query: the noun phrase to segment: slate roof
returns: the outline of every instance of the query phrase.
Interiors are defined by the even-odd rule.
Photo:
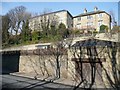
[[[56,13],[63,12],[67,12],[73,19],[73,16],[68,12],[70,11],[64,10],[61,10],[57,11],[44,14],[39,15],[31,18],[31,19],[42,16],[51,14]]]
[[[90,15],[102,13],[105,13],[110,16],[109,14],[104,11],[103,11],[97,10],[99,11],[95,11],[84,13],[80,14],[76,16],[73,17],[75,18],[76,17],[80,17]]]

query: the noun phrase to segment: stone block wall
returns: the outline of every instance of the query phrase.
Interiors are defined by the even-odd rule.
[[[52,55],[52,51],[50,55],[48,55],[50,54],[46,52],[45,54],[39,53],[33,53],[33,51],[28,51],[30,52],[23,52],[25,53],[21,54],[19,64],[19,72],[26,73],[35,73],[37,75],[42,75],[48,77],[46,76],[51,76],[55,77],[56,75],[56,71],[57,65],[56,58],[57,58],[55,54]],[[67,54],[65,55],[60,55],[59,58],[59,62],[61,77],[66,78],[67,76]]]
[[[118,76],[119,78],[120,62],[120,48],[119,46],[113,47],[114,46],[110,47],[104,46],[104,47],[102,46],[98,46],[100,47],[96,47],[96,49],[98,53],[97,58],[99,58],[101,62],[100,63],[96,63],[96,68],[95,81],[96,86],[101,87],[105,87],[110,88],[112,83],[112,85],[114,84],[117,84],[117,80],[119,80]],[[76,61],[73,61],[72,58],[78,58],[80,58],[77,55],[78,53],[80,57],[80,52],[78,47],[76,51],[74,50],[76,49],[72,49],[68,50],[68,68],[69,66],[68,71],[69,71],[68,73],[68,77],[71,77],[73,80],[77,80],[75,79],[79,76],[76,76],[77,72],[76,68],[76,64],[79,63],[80,63],[79,59],[77,63],[76,63],[77,59],[76,60]],[[85,59],[83,60],[84,62],[82,63],[83,67],[83,75],[84,73],[83,77],[86,75],[87,75],[88,76],[84,79],[88,79],[86,78],[88,77],[90,73],[87,72],[91,72],[90,62],[89,64],[87,61],[84,61]],[[89,55],[88,57],[86,50],[87,52],[86,47],[82,47],[82,58],[89,58]],[[89,83],[91,80],[90,81],[91,75],[88,80]],[[111,84],[110,79],[112,82]],[[86,67],[90,66],[89,67],[89,68]],[[85,75],[85,71],[86,73]]]

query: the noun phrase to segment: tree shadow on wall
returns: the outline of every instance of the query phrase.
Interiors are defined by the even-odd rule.
[[[85,74],[83,72],[87,71],[88,73],[88,70],[83,71],[83,62],[85,62],[85,58],[83,58],[85,53],[84,53],[85,48],[87,52],[86,53],[88,56],[87,62],[90,62],[88,63],[89,65],[91,70],[90,71],[90,80],[89,84],[87,88],[91,89],[96,81],[96,76],[97,66],[96,61],[102,69],[104,71],[105,71],[106,78],[109,82],[111,87],[117,89],[119,89],[120,81],[120,77],[119,79],[120,73],[118,72],[120,72],[117,66],[118,64],[119,66],[119,61],[117,64],[117,52],[119,52],[120,50],[118,51],[116,50],[120,49],[118,46],[119,46],[119,43],[109,41],[105,41],[93,39],[89,39],[89,40],[79,42],[75,44],[73,50],[74,48],[74,57],[75,59],[77,55],[77,59],[79,63],[77,63],[78,65],[77,64],[77,69],[79,76],[78,76],[80,79],[80,83],[73,89],[75,90],[83,84],[85,85],[82,86],[86,88],[86,85],[83,83],[87,80],[87,82],[89,81],[85,78],[84,79]],[[110,71],[106,69],[102,63],[102,58],[99,58],[99,54],[102,53],[106,54],[103,52],[105,48],[108,51],[107,54],[110,59],[110,61],[109,61],[111,64],[112,70],[111,75],[113,76],[110,76],[109,72]],[[99,46],[101,49],[98,53],[97,49]],[[79,53],[77,53],[78,51],[79,49]],[[83,47],[84,49],[82,49]],[[100,76],[102,76],[101,74]]]

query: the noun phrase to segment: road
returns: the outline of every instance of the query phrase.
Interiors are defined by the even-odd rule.
[[[68,88],[70,89],[68,90],[72,90],[74,88],[72,86],[60,84],[48,81],[36,80],[28,78],[16,76],[14,76],[6,74],[7,75],[0,75],[0,78],[3,78],[1,79],[3,80],[0,79],[0,83],[1,81],[2,83],[2,89],[7,89],[5,88],[10,89],[18,89],[16,90],[21,89],[19,90],[30,89],[28,90],[33,89],[31,90],[36,89],[42,90],[40,89],[45,90],[59,90],[57,89],[62,90]]]

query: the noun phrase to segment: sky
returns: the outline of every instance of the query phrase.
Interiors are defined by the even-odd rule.
[[[2,2],[2,12],[0,12],[0,16],[1,14],[4,15],[10,10],[16,7],[17,6],[21,6],[21,5],[26,7],[28,12],[34,13],[38,13],[42,12],[46,9],[50,9],[49,10],[54,12],[55,11],[64,10],[68,10],[72,15],[73,16],[79,15],[80,14],[84,12],[84,8],[86,8],[88,12],[94,11],[94,7],[97,6],[99,10],[103,10],[107,12],[108,13],[110,13],[111,10],[114,14],[116,20],[118,21],[118,2]]]

